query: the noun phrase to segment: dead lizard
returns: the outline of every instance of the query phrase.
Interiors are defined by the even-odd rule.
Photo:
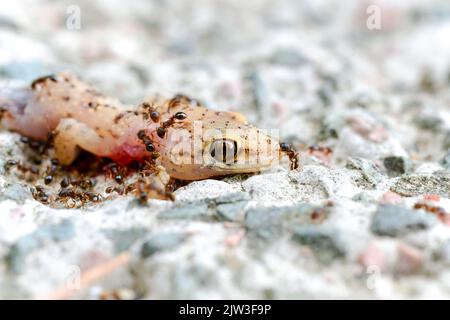
[[[196,180],[232,174],[258,172],[272,167],[280,158],[283,152],[294,158],[294,166],[297,166],[296,153],[285,144],[280,144],[276,138],[248,123],[243,115],[233,112],[217,111],[206,108],[187,97],[179,95],[169,100],[154,99],[143,102],[138,108],[124,105],[120,101],[100,94],[90,86],[69,73],[64,72],[56,75],[47,76],[34,80],[30,88],[0,88],[1,126],[33,139],[43,140],[52,132],[54,137],[55,156],[61,164],[67,165],[74,161],[80,148],[99,156],[109,158],[120,164],[127,164],[134,160],[141,162],[152,159],[162,166],[171,177],[184,180]]]

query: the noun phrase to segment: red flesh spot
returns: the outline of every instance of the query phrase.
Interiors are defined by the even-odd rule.
[[[132,145],[125,143],[116,148],[113,152],[109,157],[117,163],[121,165],[127,165],[134,161],[142,162],[148,155],[148,153],[143,146]]]

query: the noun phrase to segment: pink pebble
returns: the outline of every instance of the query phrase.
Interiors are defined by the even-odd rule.
[[[383,270],[385,266],[385,256],[383,251],[375,244],[371,244],[365,248],[360,254],[358,257],[358,262],[365,268],[371,267],[372,266],[376,266],[381,270]]]
[[[398,204],[403,202],[403,197],[391,191],[388,191],[381,197],[380,202],[382,204]]]
[[[428,201],[440,201],[440,195],[434,194],[427,194],[423,196],[423,200]]]
[[[384,141],[388,138],[389,135],[387,131],[384,127],[380,126],[377,126],[369,133],[368,138],[368,139],[376,143],[380,143]]]
[[[415,272],[419,270],[423,263],[423,253],[418,249],[413,247],[406,244],[400,243],[397,247],[397,255],[398,253],[396,264],[396,272],[404,274],[410,274]]]
[[[226,245],[230,247],[234,247],[238,245],[244,237],[245,235],[245,230],[242,229],[237,232],[227,237],[225,240]]]

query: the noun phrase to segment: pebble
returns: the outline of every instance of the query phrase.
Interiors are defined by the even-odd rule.
[[[440,246],[437,252],[437,256],[445,265],[450,266],[450,240],[447,240]]]
[[[383,127],[377,127],[378,129],[369,132],[367,137],[357,132],[350,127],[346,126],[338,132],[338,141],[336,147],[334,148],[335,158],[344,160],[349,157],[370,159],[374,161],[387,156],[406,156],[407,154],[405,150],[402,146],[399,141],[388,135]]]
[[[446,149],[450,149],[450,130],[446,131],[444,136],[443,143],[443,148]]]
[[[373,187],[374,187],[380,182],[384,179],[384,175],[380,171],[373,161],[367,159],[359,158],[349,158],[346,165],[346,168],[351,169],[357,170],[361,172],[364,179]]]
[[[293,239],[300,244],[310,247],[317,255],[320,261],[330,261],[336,258],[345,257],[346,251],[339,238],[339,232],[336,230],[327,226],[315,225],[317,226],[303,226],[296,228],[293,234]]]
[[[359,254],[357,259],[360,264],[366,269],[371,267],[374,266],[378,267],[381,272],[385,269],[386,258],[384,252],[377,245],[373,243],[369,245]]]
[[[391,190],[403,196],[411,197],[426,194],[438,194],[446,197],[450,197],[450,174],[441,172],[442,173],[428,174],[410,174],[402,175],[391,188]]]
[[[443,124],[443,122],[441,118],[436,116],[431,115],[427,115],[425,116],[421,116],[416,119],[416,122],[420,128],[427,130],[430,130],[434,132],[439,132]]]
[[[251,91],[253,99],[254,106],[257,112],[260,116],[264,114],[264,111],[268,109],[268,89],[266,84],[257,70],[250,70],[246,78],[249,84]]]
[[[399,236],[414,231],[427,229],[436,224],[438,221],[436,217],[422,210],[414,210],[395,205],[380,205],[372,220],[371,227],[371,231],[379,235],[390,236]]]
[[[234,192],[221,196],[220,196],[211,200],[216,204],[226,204],[238,202],[251,200],[251,195],[247,192]]]
[[[0,195],[0,200],[8,199],[13,200],[19,203],[19,204],[23,204],[27,199],[33,199],[30,189],[26,186],[22,184],[16,183],[12,183],[14,184],[8,184]]]
[[[382,195],[382,196],[379,201],[380,201],[380,204],[390,204],[394,205],[403,203],[404,200],[402,196],[398,195],[398,194],[391,191],[389,191]]]
[[[25,269],[25,259],[27,255],[33,251],[38,249],[43,246],[49,241],[54,241],[56,242],[70,239],[75,236],[75,227],[72,221],[68,219],[65,219],[58,223],[47,225],[43,225],[33,232],[18,239],[10,248],[7,258],[8,267],[14,272],[19,273]]]
[[[297,50],[289,48],[283,48],[276,50],[272,55],[270,59],[271,63],[285,66],[290,67],[295,67],[299,66],[308,62],[308,60],[297,51]]]
[[[244,217],[245,210],[251,197],[248,192],[235,192],[222,196],[218,197],[207,202],[216,205],[217,214],[218,214],[220,218],[226,221],[242,221]]]
[[[324,86],[317,91],[317,95],[320,100],[325,107],[329,106],[332,104],[333,100],[333,93],[329,87],[328,86]]]
[[[441,164],[448,170],[450,170],[450,152],[448,152],[441,161]]]
[[[389,176],[398,176],[412,171],[412,163],[410,159],[405,157],[394,156],[390,156],[383,159],[383,163],[387,171]]]
[[[206,203],[202,202],[196,202],[190,203],[184,205],[180,205],[173,208],[167,210],[158,214],[159,219],[169,220],[173,219],[174,220],[197,220],[210,221],[215,219],[215,215],[213,211],[209,209],[209,207]]]
[[[245,209],[248,205],[248,201],[238,201],[240,202],[222,204],[217,206],[217,212],[221,219],[225,220],[226,221],[242,221],[244,218]]]
[[[249,233],[265,240],[272,240],[278,238],[286,231],[292,230],[293,227],[301,225],[306,225],[314,223],[319,223],[326,219],[329,213],[327,209],[310,205],[311,204],[302,203],[293,206],[285,207],[271,207],[259,209],[252,209],[247,212],[245,218],[245,225],[249,231]]]
[[[137,228],[132,228],[124,230],[109,229],[104,231],[107,236],[112,239],[115,249],[115,253],[117,254],[126,250],[136,241],[147,233],[149,231],[144,228],[135,227]]]
[[[141,257],[146,258],[158,252],[170,250],[175,248],[186,240],[186,235],[181,233],[168,232],[166,233],[161,233],[153,236],[148,240],[144,242],[141,248]]]
[[[411,274],[415,273],[420,270],[423,264],[424,258],[422,251],[416,248],[409,245],[403,243],[399,243],[397,247],[397,259],[395,267],[395,272],[399,274]]]

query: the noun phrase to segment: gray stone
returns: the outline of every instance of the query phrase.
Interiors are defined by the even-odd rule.
[[[282,236],[285,231],[289,232],[296,226],[314,223],[317,218],[316,215],[322,215],[321,220],[328,216],[328,210],[308,204],[301,203],[297,205],[286,207],[273,207],[258,209],[252,209],[247,212],[245,218],[245,225],[249,231],[249,233],[265,240],[271,240]]]
[[[441,128],[443,124],[443,123],[442,119],[436,116],[432,115],[425,115],[427,116],[423,116],[417,117],[416,122],[419,127],[423,129],[428,130],[435,132],[438,132]]]
[[[47,226],[41,227],[38,231],[41,229],[42,234],[48,233],[48,238],[52,239],[54,241],[62,241],[67,240],[71,238],[75,235],[75,227],[73,223],[70,219],[64,219],[59,223]]]
[[[187,37],[182,37],[180,38],[175,39],[170,43],[168,44],[167,48],[170,52],[181,55],[186,55],[192,53],[195,49],[195,41],[193,38]]]
[[[317,91],[317,94],[324,106],[329,106],[332,102],[333,93],[329,87],[328,86],[324,86]]]
[[[111,238],[114,243],[116,254],[126,250],[135,242],[140,238],[144,236],[148,231],[148,229],[136,227],[138,228],[132,228],[124,230],[118,230],[112,229],[104,230],[105,234],[110,238]]]
[[[144,242],[141,248],[141,257],[146,258],[156,253],[161,251],[165,251],[173,249],[185,241],[186,235],[179,233],[172,232],[170,233],[162,233],[152,236],[148,241]]]
[[[443,148],[446,149],[450,149],[450,130],[449,130],[445,132],[443,142]]]
[[[322,123],[317,138],[320,140],[336,139],[339,137],[338,132],[339,130],[332,124],[326,123]]]
[[[387,171],[389,176],[397,176],[406,173],[410,172],[412,169],[412,163],[410,159],[405,157],[395,156],[388,156],[390,157],[385,157],[383,160],[384,165]]]
[[[276,64],[291,67],[295,67],[299,66],[308,62],[308,60],[301,54],[296,50],[294,49],[287,48],[283,48],[275,51],[272,56],[270,60],[273,64]]]
[[[26,186],[18,183],[12,183],[14,184],[9,184],[5,186],[4,190],[0,195],[0,200],[7,199],[13,200],[19,203],[19,204],[23,204],[27,199],[32,199],[32,195],[29,187]]]
[[[437,250],[437,252],[435,252],[435,258],[439,259],[441,262],[448,266],[449,264],[450,266],[450,241],[448,240],[447,239]]]
[[[55,241],[55,242],[67,240],[71,238],[75,235],[75,227],[72,221],[68,219],[65,219],[56,224],[44,225],[33,232],[18,239],[11,247],[6,259],[10,270],[19,274],[24,269],[25,265],[25,259],[28,254],[33,251],[40,248],[49,241]]]
[[[441,173],[429,174],[410,174],[402,175],[391,188],[391,190],[403,196],[416,196],[426,194],[437,194],[442,196],[449,197],[450,195],[450,174],[442,172]]]
[[[327,226],[319,225],[312,225],[310,226],[302,226],[295,229],[293,235],[293,240],[303,245],[310,247],[321,261],[329,261],[335,258],[344,257],[346,253],[345,249],[340,240],[338,231]]]
[[[450,170],[450,149],[441,161],[441,164],[448,170]]]
[[[212,199],[212,201],[216,204],[223,204],[234,203],[240,201],[246,201],[251,199],[250,194],[247,192],[235,192],[228,194]]]
[[[246,78],[250,86],[253,100],[254,106],[260,116],[268,108],[267,103],[268,105],[268,89],[266,84],[257,70],[250,70]]]
[[[371,227],[372,232],[380,235],[389,236],[396,236],[419,230],[425,230],[438,223],[438,219],[433,215],[421,210],[415,210],[393,205],[384,205],[379,207],[372,220]]]
[[[248,192],[235,192],[216,198],[212,199],[208,202],[216,206],[216,210],[218,215],[222,220],[229,221],[241,221],[244,217],[245,209],[247,206],[248,202],[251,198]]]
[[[244,217],[245,209],[247,206],[248,202],[246,201],[238,201],[240,202],[232,203],[228,203],[222,204],[217,206],[217,212],[221,219],[228,221],[241,221]]]
[[[14,19],[12,19],[6,16],[0,16],[0,28],[3,29],[10,29],[16,31],[17,31],[22,28],[20,26]]]
[[[349,158],[346,164],[346,168],[351,169],[358,170],[362,173],[363,179],[367,182],[373,187],[377,185],[381,181],[385,178],[383,175],[375,164],[370,160],[362,158]]]
[[[164,219],[171,220],[169,219],[180,220],[197,220],[210,221],[215,219],[215,215],[213,211],[209,208],[208,204],[203,202],[199,201],[198,202],[188,203],[183,205],[179,205],[166,211],[159,213],[158,216],[159,219]]]

